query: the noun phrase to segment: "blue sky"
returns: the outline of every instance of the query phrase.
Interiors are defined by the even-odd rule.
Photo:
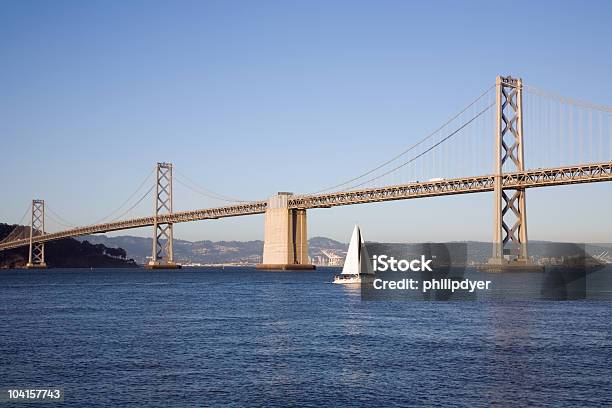
[[[88,224],[115,210],[135,189],[157,161],[171,161],[179,171],[210,190],[246,199],[263,199],[277,191],[309,192],[340,182],[385,160],[428,133],[494,82],[498,73],[524,77],[525,82],[577,98],[612,106],[608,81],[612,66],[610,49],[612,5],[608,2],[545,2],[271,1],[83,2],[5,1],[0,4],[0,115],[2,204],[0,214],[1,222],[17,222],[33,197],[45,198],[49,207],[73,224]],[[354,222],[360,222],[367,240],[411,240],[490,239],[492,232],[492,194],[480,194],[309,211],[309,234],[348,240]],[[610,184],[550,188],[528,192],[529,235],[536,239],[588,241],[611,241],[612,223],[608,208],[612,195]],[[262,239],[263,216],[176,225],[175,236],[188,239]],[[188,209],[224,205],[176,186],[175,209]],[[145,215],[152,211],[149,199],[129,215]],[[149,236],[149,229],[130,232]]]

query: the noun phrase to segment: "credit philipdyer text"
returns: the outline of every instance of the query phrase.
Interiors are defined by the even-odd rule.
[[[471,293],[477,290],[489,290],[491,281],[463,279],[462,280],[446,278],[442,279],[433,279],[420,281],[419,279],[407,278],[396,280],[385,280],[377,277],[373,282],[373,288],[379,290],[420,290],[424,293],[430,290],[434,290],[467,291]],[[384,272],[388,271],[397,272],[433,272],[432,265],[433,259],[427,259],[425,255],[421,255],[420,259],[397,259],[392,256],[383,255],[373,256],[373,268],[374,272]]]

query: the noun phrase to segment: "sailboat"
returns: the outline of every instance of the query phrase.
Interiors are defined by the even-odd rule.
[[[360,284],[363,282],[368,282],[373,281],[374,274],[366,247],[358,225],[355,225],[349,245],[347,254],[341,274],[334,277],[333,283],[338,284]]]

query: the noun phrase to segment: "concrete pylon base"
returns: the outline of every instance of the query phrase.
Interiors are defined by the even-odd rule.
[[[145,265],[146,270],[147,269],[181,269],[182,265],[181,264],[171,263],[151,263],[151,262]]]
[[[255,269],[268,270],[315,270],[317,266],[310,264],[257,264]]]
[[[269,199],[265,215],[265,234],[262,263],[257,265],[257,269],[278,270],[311,270],[315,269],[314,265],[310,264],[308,256],[307,221],[305,209],[289,208],[289,203],[292,193],[282,192]]]
[[[27,263],[25,268],[28,269],[46,269],[47,267],[46,263],[37,264]]]

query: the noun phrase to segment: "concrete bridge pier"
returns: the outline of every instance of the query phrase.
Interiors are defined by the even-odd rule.
[[[292,193],[280,192],[269,199],[265,215],[265,234],[263,254],[263,262],[257,265],[257,269],[290,270],[312,270],[316,267],[309,263],[308,252],[307,227],[307,217],[305,209],[292,209],[288,207],[288,202]]]

